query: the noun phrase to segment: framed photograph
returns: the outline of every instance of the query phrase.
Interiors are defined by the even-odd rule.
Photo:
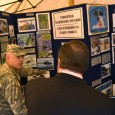
[[[36,54],[32,54],[30,55],[26,55],[24,58],[23,66],[26,67],[37,67],[36,60]]]
[[[9,44],[17,44],[17,41],[15,37],[13,37],[9,39]]]
[[[94,56],[100,54],[100,36],[92,36],[91,38],[90,36],[91,49],[91,56]]]
[[[103,33],[109,32],[109,20],[108,15],[109,17],[108,12],[108,6],[106,5],[87,5],[87,10],[88,24],[88,34],[91,35]]]
[[[35,48],[26,48],[23,50],[27,53],[25,54],[34,53],[35,53]]]
[[[7,42],[8,40],[8,36],[0,36],[0,42]]]
[[[17,19],[18,23],[18,31],[21,32],[27,32],[36,31],[36,29],[35,18],[33,17],[29,18],[23,18]]]
[[[107,64],[101,66],[101,77],[102,79],[106,77],[111,75],[111,63],[107,63]]]
[[[35,34],[33,33],[26,33],[24,34],[17,34],[17,37],[18,45],[25,47],[30,47],[35,46]]]
[[[101,63],[101,56],[96,56],[97,57],[93,57],[91,60],[91,66],[94,66]]]
[[[34,75],[30,76],[27,76],[27,79],[28,81],[32,79],[36,79],[40,77],[40,75]],[[50,78],[50,71],[44,71],[47,73],[43,74],[44,76],[44,78]]]
[[[1,42],[1,52],[6,52],[7,48],[8,42]]]
[[[44,34],[46,33],[42,34],[40,34],[36,35],[37,42],[38,54],[39,59],[40,58],[49,57],[53,57],[52,52],[52,47],[51,34],[46,34],[48,33]]]
[[[115,27],[115,13],[113,13],[112,16],[113,23],[113,27]]]
[[[6,61],[6,52],[2,53],[1,54],[1,64],[4,64]]]
[[[38,13],[36,14],[37,24],[37,28],[38,32],[40,30],[50,30],[50,18],[49,13]]]
[[[112,92],[112,80],[110,80],[106,82],[101,85],[99,85],[99,86],[94,89],[96,89],[101,92],[108,95],[109,96],[111,96]]]
[[[112,40],[112,46],[115,46],[115,33],[112,33],[112,38],[111,36]]]
[[[76,8],[72,9],[60,11],[56,12],[58,11],[52,13],[52,17],[53,29],[54,39],[84,39],[84,31],[83,16],[83,12],[82,8]]]
[[[104,52],[110,50],[110,37],[108,37],[100,39],[100,44],[101,52]]]
[[[9,33],[10,37],[14,37],[14,26],[13,25],[9,25]]]
[[[0,35],[4,35],[8,34],[8,26],[7,19],[1,19],[0,17]]]
[[[102,55],[102,64],[109,63],[111,61],[110,58],[110,52],[108,53],[106,53]]]
[[[112,63],[115,64],[115,47],[112,47]]]
[[[52,57],[50,58],[37,58],[37,66],[39,70],[53,70],[54,68],[54,58]]]

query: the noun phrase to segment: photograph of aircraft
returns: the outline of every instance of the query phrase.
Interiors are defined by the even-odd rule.
[[[30,47],[35,46],[35,37],[34,33],[27,33],[25,34],[17,34],[17,37],[18,45],[25,47]]]
[[[18,28],[19,32],[25,32],[32,31],[36,31],[36,29],[35,18],[20,18],[22,19],[18,19]]]
[[[51,35],[49,34],[44,34],[40,35],[37,35],[37,41],[38,53],[38,57],[40,58],[44,57],[42,58],[47,57],[53,57],[52,54],[52,48]]]
[[[39,70],[50,70],[54,69],[54,61],[53,57],[49,58],[38,58],[37,61],[37,66]]]

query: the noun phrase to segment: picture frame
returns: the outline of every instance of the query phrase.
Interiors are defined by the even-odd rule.
[[[8,31],[8,26],[7,19],[1,19],[0,17],[0,35],[8,35],[9,34]]]
[[[1,53],[1,65],[5,63],[6,61],[6,52],[2,52],[4,53]]]
[[[111,75],[111,63],[108,63],[101,66],[101,77],[102,79],[106,77]]]
[[[104,52],[110,50],[110,37],[105,37],[107,38],[101,38],[100,41],[100,46],[101,52]]]
[[[112,63],[115,64],[115,47],[112,47]]]
[[[33,33],[25,33],[21,34],[17,34],[17,39],[18,45],[25,47],[35,47],[35,34]]]
[[[31,47],[33,48],[26,48],[23,50],[27,53],[25,54],[35,53],[35,48]]]
[[[24,59],[23,66],[26,67],[37,67],[36,58],[36,54],[29,54],[25,56]]]
[[[113,33],[111,34],[112,42],[112,46],[115,46],[115,33]]]
[[[7,42],[9,40],[8,37],[9,36],[4,35],[6,36],[0,36],[0,42],[2,43],[3,42]]]
[[[93,35],[103,33],[109,32],[109,20],[108,16],[109,18],[108,10],[108,6],[106,5],[87,5],[87,10],[88,24],[88,33],[89,35]]]
[[[54,70],[54,58],[52,57],[50,58],[37,58],[37,68],[40,70]]]
[[[111,96],[112,91],[111,93],[112,89],[111,91],[112,87],[112,80],[110,80],[102,84],[95,88],[97,90],[100,92],[101,92],[109,96]]]
[[[14,26],[13,25],[9,25],[9,33],[10,37],[14,37]]]
[[[18,23],[18,29],[19,33],[22,32],[29,32],[36,31],[36,28],[35,17],[30,17],[32,18],[21,18],[17,19]]]
[[[91,38],[90,36],[91,49],[91,56],[94,56],[100,54],[101,50],[100,52],[100,36],[92,36]]]
[[[53,57],[52,52],[52,47],[51,34],[49,33],[45,33],[43,34],[37,34],[36,37],[37,42],[38,56],[40,58],[44,58],[44,57],[48,58],[49,57]]]
[[[51,29],[50,24],[50,18],[49,13],[36,13],[37,27],[37,31],[44,30],[50,30]]]
[[[113,23],[113,27],[115,27],[115,20],[114,22],[115,18],[115,13],[113,13],[112,16]]]
[[[8,42],[1,42],[1,50],[2,54],[4,52],[6,52],[7,48]]]

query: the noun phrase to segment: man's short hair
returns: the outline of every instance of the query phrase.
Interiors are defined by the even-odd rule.
[[[26,52],[25,52],[23,47],[15,44],[11,44],[7,46],[7,51],[5,52],[12,52],[12,53],[16,55],[14,56],[18,56],[16,57],[26,55]]]
[[[71,40],[71,41],[64,43],[61,45],[58,55],[58,57],[60,60],[60,67],[64,69],[68,69],[75,72],[82,73],[82,74],[86,71],[89,61],[89,51],[86,45],[82,42],[78,40]]]

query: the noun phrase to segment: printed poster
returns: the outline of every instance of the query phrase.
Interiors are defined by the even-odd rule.
[[[84,34],[83,21],[83,12],[82,8],[75,8],[77,9],[72,9],[56,12],[52,13],[53,29],[54,39],[71,39],[73,38],[78,39],[82,39],[84,38]]]
[[[88,24],[88,31],[89,35],[93,35],[96,34],[109,32],[109,22],[108,13],[108,9],[107,5],[87,5],[87,10]]]

